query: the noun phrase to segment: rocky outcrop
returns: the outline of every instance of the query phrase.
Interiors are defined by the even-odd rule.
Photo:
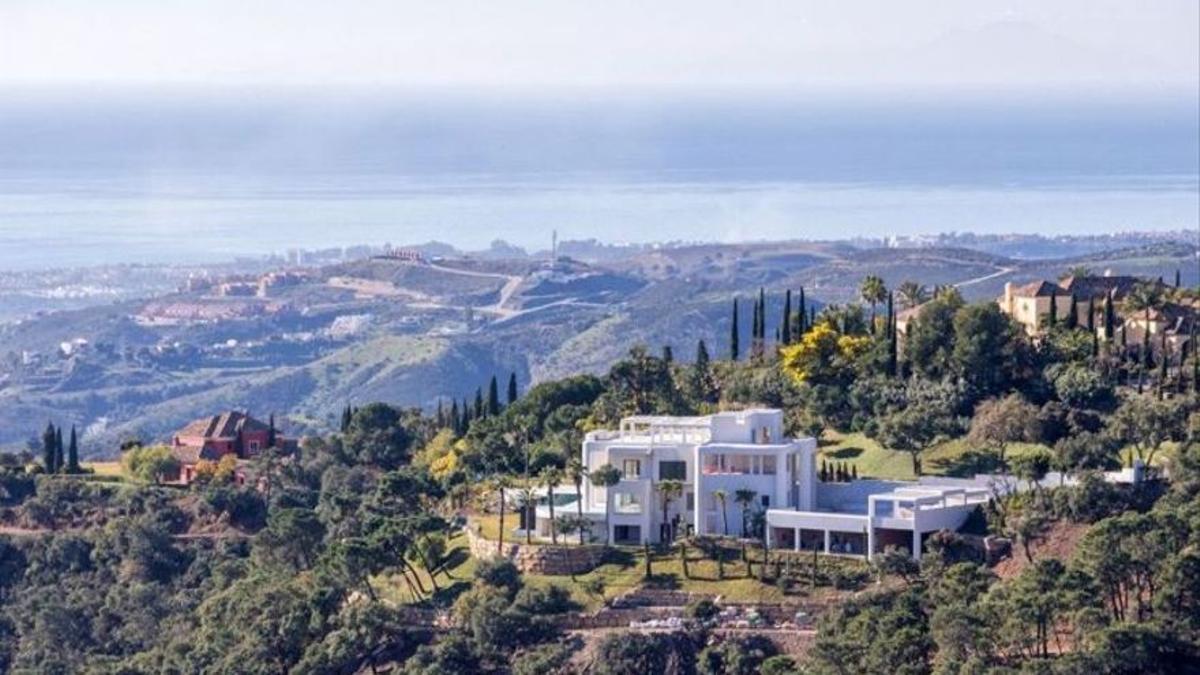
[[[595,568],[604,559],[605,547],[598,545],[573,546],[533,544],[506,541],[502,550],[498,542],[484,538],[468,527],[466,531],[471,555],[479,559],[487,559],[499,556],[510,558],[522,573],[549,575],[569,575],[585,573]]]

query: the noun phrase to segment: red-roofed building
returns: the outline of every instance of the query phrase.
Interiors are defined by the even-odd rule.
[[[276,448],[290,449],[294,443],[277,434],[270,424],[261,422],[245,413],[234,411],[228,411],[219,414],[195,420],[175,433],[170,445],[174,454],[181,464],[181,470],[177,482],[186,485],[194,479],[196,465],[201,461],[217,462],[226,455],[232,455],[239,460],[247,460],[255,457],[274,443]],[[239,483],[244,482],[244,474],[239,470],[236,478]]]

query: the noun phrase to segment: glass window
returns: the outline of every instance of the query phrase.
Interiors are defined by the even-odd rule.
[[[704,474],[718,474],[724,472],[725,456],[720,454],[704,455],[703,468]]]
[[[727,464],[729,473],[738,474],[750,474],[752,471],[752,457],[748,455],[731,455],[728,460]]]
[[[687,465],[685,461],[664,461],[659,461],[659,480],[686,480],[687,469]]]
[[[764,508],[768,508],[770,505],[770,497],[767,495],[761,495],[761,503]]]
[[[765,475],[774,475],[776,471],[777,458],[772,455],[767,455],[762,457],[762,473]]]
[[[615,501],[615,511],[618,513],[633,514],[641,513],[641,505],[635,494],[621,492],[623,493],[617,493]]]
[[[640,460],[636,459],[625,459],[622,463],[622,473],[625,478],[639,478],[641,473],[640,469],[641,465]]]

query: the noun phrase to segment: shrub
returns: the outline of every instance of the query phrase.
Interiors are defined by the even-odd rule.
[[[684,616],[687,618],[702,621],[706,621],[718,615],[720,611],[719,607],[710,599],[704,598],[689,603],[684,609]]]

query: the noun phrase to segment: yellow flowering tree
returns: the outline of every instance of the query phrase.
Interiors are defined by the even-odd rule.
[[[815,325],[798,343],[781,349],[782,365],[785,372],[799,382],[814,384],[829,384],[843,381],[850,376],[854,362],[867,351],[870,345],[870,337],[863,335],[841,335],[827,323],[823,322]]]

